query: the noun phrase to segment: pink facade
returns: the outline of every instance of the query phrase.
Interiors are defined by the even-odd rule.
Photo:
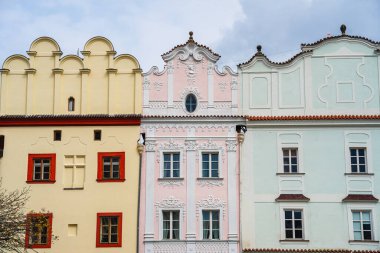
[[[237,73],[226,67],[220,73],[215,64],[220,57],[208,48],[195,42],[190,32],[190,38],[185,44],[177,46],[162,56],[165,63],[164,71],[160,72],[154,67],[144,75],[143,93],[144,95],[142,128],[146,135],[145,148],[142,165],[141,205],[140,214],[140,252],[237,252],[239,248],[239,145],[237,139],[236,126],[245,122],[238,115],[238,94],[239,88]]]

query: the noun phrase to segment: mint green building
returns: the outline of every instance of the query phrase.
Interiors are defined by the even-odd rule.
[[[241,155],[241,235],[242,249],[248,252],[274,252],[286,249],[317,249],[376,250],[380,249],[380,206],[378,202],[380,192],[380,43],[366,38],[346,34],[346,27],[341,25],[341,35],[328,37],[311,44],[301,44],[302,52],[285,62],[277,63],[271,62],[262,51],[261,45],[257,47],[258,51],[250,60],[239,65],[238,69],[241,86],[241,103],[244,116],[248,114],[247,129]]]

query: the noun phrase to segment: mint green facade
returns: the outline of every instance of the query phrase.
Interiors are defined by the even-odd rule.
[[[379,91],[380,81],[380,44],[365,38],[357,38],[346,35],[343,30],[342,35],[326,38],[316,43],[302,46],[302,52],[286,63],[271,63],[258,46],[258,52],[248,62],[238,65],[242,88],[241,98],[243,114],[251,116],[247,123],[247,130],[242,148],[241,173],[241,233],[243,249],[325,249],[372,250],[380,248],[380,203],[380,142]],[[295,172],[287,171],[288,166],[294,160]],[[298,224],[296,212],[303,214]],[[297,154],[286,160],[291,152]],[[294,215],[289,219],[291,211]]]

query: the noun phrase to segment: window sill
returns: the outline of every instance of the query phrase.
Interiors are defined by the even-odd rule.
[[[181,181],[185,179],[181,177],[162,177],[164,178],[159,178],[156,180],[161,181]]]
[[[63,190],[84,190],[84,187],[76,187],[74,188],[63,188]]]
[[[352,244],[379,244],[379,241],[375,240],[349,240],[349,243]]]
[[[375,174],[373,173],[344,173],[344,175],[349,176],[372,176]]]
[[[299,239],[282,239],[284,240],[279,240],[280,243],[309,243],[309,240]]]
[[[97,179],[95,180],[99,183],[116,182],[123,182],[126,180],[124,179]]]
[[[30,244],[26,246],[26,249],[30,249],[45,248],[51,248],[51,245],[49,244],[36,244],[30,245]]]
[[[98,248],[102,248],[117,247],[122,247],[121,244],[122,243],[107,243],[109,244],[103,243],[97,243],[96,247]]]
[[[224,180],[224,178],[214,177],[198,177],[197,180],[211,180],[220,181]]]
[[[57,181],[53,180],[35,180],[31,181],[26,181],[27,184],[53,184]]]
[[[276,175],[285,176],[296,176],[305,175],[305,173],[286,173],[280,172],[282,173],[276,173]]]

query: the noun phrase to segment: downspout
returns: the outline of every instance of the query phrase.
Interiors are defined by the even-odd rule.
[[[239,145],[239,162],[238,160],[239,168],[239,172],[238,176],[239,180],[239,189],[238,187],[239,195],[239,239],[239,252],[242,252],[243,248],[242,241],[242,228],[241,224],[242,212],[241,204],[242,202],[241,183],[241,175],[242,163],[241,165],[242,157],[242,145],[244,141],[245,137],[246,127],[242,127],[244,128],[242,130],[241,128],[237,135],[237,137]]]
[[[139,253],[139,234],[140,228],[139,230],[140,224],[140,208],[141,190],[141,182],[142,164],[142,154],[144,150],[144,144],[140,142],[141,138],[139,139],[137,146],[137,150],[139,154],[139,168],[138,187],[138,200],[137,219],[137,228],[136,247],[136,253]]]

